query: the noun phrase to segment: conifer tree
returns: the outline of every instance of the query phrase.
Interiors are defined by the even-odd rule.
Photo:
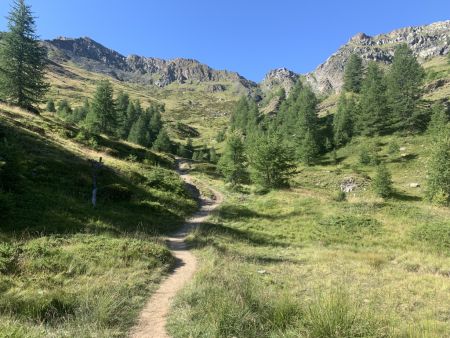
[[[388,102],[394,118],[394,125],[399,129],[412,131],[423,128],[424,124],[424,117],[420,108],[419,104],[422,93],[422,85],[425,77],[425,73],[422,67],[418,62],[411,50],[405,43],[396,48],[392,65],[387,77],[388,91]]]
[[[104,133],[112,135],[116,134],[117,122],[117,117],[115,103],[113,97],[113,88],[111,84],[108,80],[101,80],[98,85],[93,99],[91,105],[90,110],[86,118],[86,123],[89,130],[98,133]]]
[[[153,106],[151,110],[151,117],[149,122],[150,138],[150,142],[153,143],[156,139],[157,137],[160,133],[163,127],[163,123],[161,117],[160,108],[156,106]]]
[[[49,112],[55,113],[56,111],[56,109],[55,104],[53,99],[49,99],[47,102],[47,105],[46,110]]]
[[[346,93],[342,93],[339,99],[337,110],[334,116],[333,123],[334,145],[338,147],[346,144],[350,140],[353,135],[353,112],[355,104],[355,100],[351,96],[348,100]]]
[[[124,91],[120,91],[117,96],[116,101],[117,128],[117,133],[120,138],[125,138],[129,135],[127,135],[127,130],[128,118],[127,113],[128,107],[130,103],[130,99],[128,94],[123,92]]]
[[[242,135],[237,132],[233,132],[228,136],[225,147],[224,152],[218,163],[218,170],[224,177],[226,182],[230,183],[234,186],[241,184],[246,182],[248,175],[246,168],[247,159],[245,155],[245,150]]]
[[[450,127],[447,125],[440,135],[440,139],[437,139],[432,151],[432,155],[428,167],[427,184],[426,195],[429,200],[438,204],[448,204],[450,201]]]
[[[161,129],[156,139],[153,144],[153,149],[157,151],[163,152],[170,153],[172,149],[172,144],[170,139],[165,129]]]
[[[192,139],[190,138],[188,138],[186,144],[186,150],[188,155],[187,158],[192,158],[194,153],[194,149]]]
[[[344,76],[344,90],[350,92],[359,93],[362,84],[363,74],[363,67],[362,60],[357,54],[352,54],[349,59],[346,66]]]
[[[249,145],[247,150],[249,161],[252,181],[257,184],[265,188],[275,188],[285,186],[288,184],[288,180],[293,174],[294,165],[293,164],[293,152],[283,143],[279,134],[267,134],[259,133],[259,135],[255,137]]]
[[[377,135],[386,131],[386,128],[389,123],[388,116],[386,93],[386,88],[383,73],[379,67],[375,62],[370,62],[368,66],[367,75],[363,81],[360,100],[360,114],[358,117],[358,130],[364,135],[372,136],[373,135]]]
[[[149,112],[145,112],[140,114],[140,115],[137,119],[133,124],[130,130],[128,137],[128,141],[137,144],[141,145],[148,148],[151,144],[151,140],[149,126],[150,117],[148,113]]]
[[[57,103],[57,109],[56,111],[59,116],[64,119],[70,118],[71,115],[73,111],[71,107],[69,102],[65,99],[62,100]]]
[[[393,190],[392,183],[393,185],[391,174],[387,168],[384,164],[382,164],[378,166],[377,170],[376,175],[372,183],[372,187],[375,193],[379,196],[383,198],[387,198],[391,196],[393,192]]]
[[[39,44],[38,38],[35,32],[35,21],[30,6],[26,5],[25,0],[15,0],[11,11],[8,17],[8,27],[9,31],[4,35],[0,42],[0,97],[9,102],[23,108],[37,112],[37,105],[42,103],[49,86],[45,81],[45,69],[47,61],[46,53],[46,49]]]

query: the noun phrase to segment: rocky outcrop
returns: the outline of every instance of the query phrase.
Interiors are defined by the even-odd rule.
[[[49,57],[54,61],[71,61],[83,68],[90,71],[107,74],[112,76],[120,80],[148,84],[152,84],[160,87],[164,87],[174,82],[179,83],[222,82],[231,82],[245,89],[250,90],[257,86],[254,82],[248,80],[234,72],[215,70],[195,60],[179,58],[172,60],[168,60],[144,57],[133,55],[126,57],[117,52],[105,47],[91,39],[86,37],[74,39],[61,37],[56,39],[43,42],[49,50]]]
[[[359,33],[350,39],[348,43],[340,48],[340,49],[314,71],[306,75],[306,80],[313,88],[317,93],[330,93],[340,91],[343,84],[343,75],[346,64],[351,54],[355,53],[361,57],[366,64],[370,61],[374,61],[386,64],[391,64],[395,47],[402,43],[407,43],[419,60],[424,61],[430,58],[447,54],[450,50],[450,21],[444,21],[425,26],[403,28],[387,34],[383,34],[372,37],[363,33]]]
[[[292,71],[285,68],[280,68],[272,70],[268,73],[260,84],[260,86],[263,92],[267,92],[277,90],[275,89],[283,88],[286,92],[288,94],[299,78],[299,75]]]

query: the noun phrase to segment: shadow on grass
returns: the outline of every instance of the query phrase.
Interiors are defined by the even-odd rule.
[[[407,155],[391,160],[391,163],[403,163],[409,161],[414,160],[418,158],[418,155],[416,154],[407,154]]]
[[[236,205],[224,205],[215,212],[223,219],[226,220],[240,220],[248,218],[257,218],[269,220],[280,220],[301,215],[305,213],[299,211],[294,211],[286,214],[272,215],[268,215],[256,212],[244,206]]]
[[[249,231],[237,229],[225,226],[226,225],[215,223],[202,223],[198,228],[195,238],[189,241],[195,248],[202,248],[206,246],[212,246],[222,250],[218,244],[211,238],[223,236],[238,242],[244,242],[251,245],[277,247],[288,247],[292,245],[275,240],[269,236],[256,233]]]
[[[412,201],[422,201],[422,198],[418,196],[403,194],[399,192],[394,192],[391,197],[394,199],[398,200],[411,202]]]

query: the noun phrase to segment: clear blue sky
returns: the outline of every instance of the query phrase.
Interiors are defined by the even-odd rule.
[[[165,58],[183,57],[196,59],[218,69],[227,69],[236,71],[253,80],[260,81],[266,72],[276,67],[286,67],[301,73],[312,70],[334,52],[353,35],[359,32],[375,35],[406,26],[419,25],[450,19],[450,0],[382,0],[374,1],[352,0],[161,0],[28,0],[38,18],[38,33],[42,38],[49,39],[59,36],[79,37],[88,36],[110,48],[114,49],[125,55],[132,54]],[[0,30],[5,30],[10,0],[0,0]]]

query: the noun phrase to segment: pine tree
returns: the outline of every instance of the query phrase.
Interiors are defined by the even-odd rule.
[[[362,84],[363,76],[363,67],[362,60],[357,54],[352,54],[349,59],[346,66],[344,76],[344,90],[350,92],[359,93]]]
[[[377,135],[386,131],[386,128],[389,122],[388,115],[386,93],[386,88],[383,73],[379,67],[375,62],[370,62],[368,66],[367,75],[363,81],[360,100],[360,114],[358,117],[358,130],[361,134],[370,136]]]
[[[56,111],[56,109],[55,104],[53,99],[49,99],[47,102],[47,105],[46,110],[49,112],[55,113]]]
[[[385,165],[382,164],[378,166],[377,170],[376,175],[372,183],[372,187],[375,193],[379,196],[383,198],[387,198],[391,196],[393,192],[393,189],[392,184],[393,184],[391,175],[389,171]]]
[[[293,175],[293,170],[295,167],[292,162],[293,160],[293,152],[286,146],[284,144],[279,134],[264,134],[260,133],[250,144],[247,152],[249,160],[252,181],[257,184],[265,188],[276,188],[286,186],[290,177]]]
[[[117,117],[115,103],[113,97],[113,88],[111,84],[108,80],[101,80],[98,85],[93,99],[91,105],[90,110],[86,118],[86,123],[89,130],[98,133],[106,133],[112,135],[116,134],[117,122]]]
[[[170,153],[172,149],[172,144],[170,139],[165,129],[161,129],[154,143],[153,144],[153,149],[157,151],[163,152]]]
[[[237,104],[233,113],[230,120],[230,127],[232,131],[238,130],[245,135],[253,133],[257,129],[259,120],[259,110],[257,105],[255,101],[251,99],[247,99],[246,97],[241,97]]]
[[[71,107],[69,102],[66,99],[60,100],[57,105],[57,109],[56,111],[59,116],[64,119],[70,118],[70,115],[71,117],[73,111]]]
[[[245,150],[243,141],[243,137],[237,132],[233,132],[228,136],[225,147],[224,152],[218,163],[218,170],[224,177],[226,182],[230,183],[234,186],[241,184],[246,182],[248,175],[246,168],[247,159],[245,155]]]
[[[148,148],[151,144],[149,125],[150,117],[148,113],[145,112],[140,114],[140,115],[136,121],[132,126],[128,136],[128,141],[137,144],[141,145]]]
[[[127,111],[128,113],[128,108],[130,103],[130,99],[128,94],[123,92],[124,91],[120,91],[117,96],[116,101],[117,128],[117,132],[119,137],[122,138],[127,138],[127,134],[128,116]]]
[[[387,77],[388,89],[388,102],[394,118],[394,125],[399,129],[413,131],[423,128],[424,124],[424,117],[419,106],[420,100],[422,93],[422,85],[425,77],[425,73],[423,69],[412,52],[406,44],[402,44],[396,48],[392,65]]]
[[[37,105],[42,103],[49,86],[45,81],[45,69],[47,61],[46,53],[46,49],[39,44],[38,38],[35,32],[35,21],[30,6],[26,5],[24,0],[15,0],[11,11],[8,18],[8,31],[0,41],[0,97],[9,102],[23,108],[37,112]]]
[[[160,133],[163,127],[163,121],[162,123],[160,108],[157,106],[153,106],[151,112],[152,110],[151,118],[149,122],[150,140],[151,143],[155,142],[155,141],[157,137]]]
[[[188,154],[187,158],[191,158],[191,159],[193,158],[194,150],[193,143],[191,138],[188,138],[186,144],[186,150]]]
[[[333,123],[334,145],[338,147],[345,145],[349,141],[353,135],[353,115],[354,107],[356,103],[353,97],[347,99],[347,95],[344,93],[342,93],[339,99],[337,110],[334,116]]]
[[[433,149],[432,154],[428,168],[427,183],[426,195],[429,200],[438,204],[448,204],[450,201],[450,127],[447,125],[446,129],[442,133],[440,137],[436,142]]]

